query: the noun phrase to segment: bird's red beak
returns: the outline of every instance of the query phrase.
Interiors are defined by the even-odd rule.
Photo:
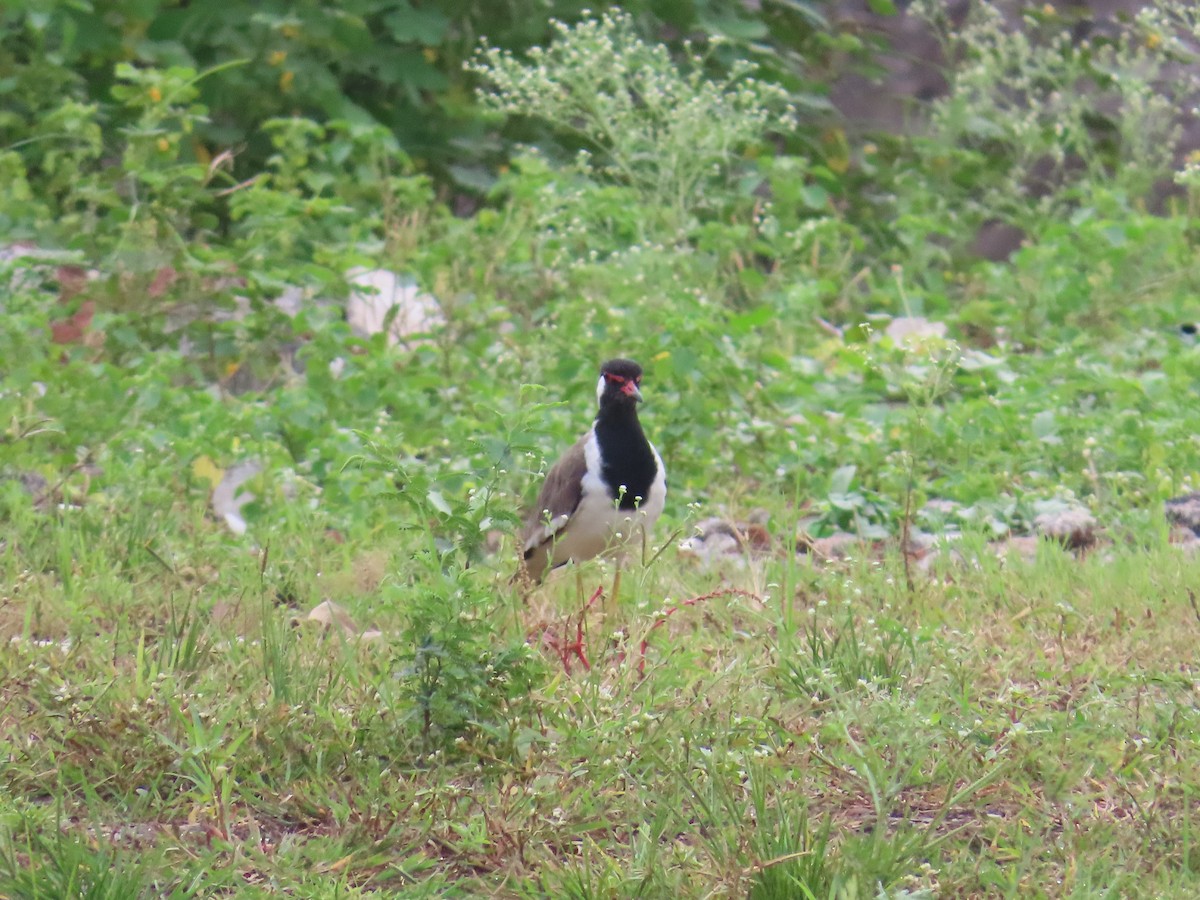
[[[633,397],[638,402],[643,402],[643,397],[636,382],[631,379],[625,382],[621,388],[621,392],[628,396]]]

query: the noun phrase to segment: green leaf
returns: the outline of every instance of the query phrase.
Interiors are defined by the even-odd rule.
[[[384,17],[383,21],[393,39],[399,43],[416,42],[430,47],[440,45],[445,39],[450,23],[449,18],[439,11],[426,9],[417,9],[407,6],[391,13]]]
[[[829,494],[828,500],[831,506],[837,509],[845,511],[853,511],[859,508],[862,504],[862,498],[857,494],[849,494],[838,492]]]
[[[427,494],[427,498],[431,506],[444,515],[448,516],[452,514],[452,509],[441,493],[436,490],[430,490]]]
[[[829,21],[817,4],[811,0],[773,0],[774,4],[796,13],[814,27],[820,30],[825,30],[829,28]]]
[[[857,466],[853,464],[842,466],[835,470],[831,477],[830,488],[830,494],[844,495],[848,492],[856,474]]]
[[[1031,423],[1032,430],[1035,438],[1045,443],[1060,443],[1061,439],[1057,436],[1057,423],[1055,413],[1051,410],[1043,410],[1034,416]]]
[[[765,23],[757,19],[747,19],[730,17],[706,18],[700,21],[700,26],[711,33],[719,34],[733,41],[746,41],[761,40],[769,35],[769,31]]]
[[[829,198],[829,194],[827,190],[818,184],[809,184],[802,187],[800,191],[800,196],[804,204],[809,208],[815,210],[823,210],[828,206]]]
[[[775,310],[766,303],[754,309],[735,316],[729,322],[729,330],[736,334],[745,334],[769,322],[774,318]]]

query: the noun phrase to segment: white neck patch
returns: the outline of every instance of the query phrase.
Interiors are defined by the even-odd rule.
[[[606,387],[606,380],[604,374],[599,377],[596,390],[597,404],[598,406],[600,404]]]

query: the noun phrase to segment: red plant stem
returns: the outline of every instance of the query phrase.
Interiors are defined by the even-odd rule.
[[[603,586],[599,586],[595,591],[591,597],[586,603],[582,611],[585,612],[591,608],[603,595]]]
[[[603,595],[603,587],[599,586],[580,612],[577,622],[576,637],[575,643],[571,645],[566,649],[574,651],[586,670],[590,671],[590,664],[585,654],[584,643],[584,625],[586,613]]]
[[[584,628],[586,614],[590,609],[603,595],[603,586],[597,588],[593,594],[580,610],[576,624],[576,632],[574,641],[570,643],[564,643],[548,633],[544,634],[544,639],[559,656],[566,673],[570,674],[572,657],[577,658],[582,664],[586,671],[590,671],[591,666],[586,654]],[[570,616],[566,622],[569,627]]]

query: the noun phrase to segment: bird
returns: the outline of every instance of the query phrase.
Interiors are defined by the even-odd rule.
[[[664,509],[667,488],[665,468],[661,456],[647,438],[638,417],[637,405],[644,400],[640,388],[644,370],[633,360],[618,358],[602,363],[596,390],[598,410],[591,428],[549,469],[534,506],[526,519],[522,542],[522,567],[525,575],[534,582],[541,582],[548,571],[572,560],[579,562],[619,548],[647,534]]]

